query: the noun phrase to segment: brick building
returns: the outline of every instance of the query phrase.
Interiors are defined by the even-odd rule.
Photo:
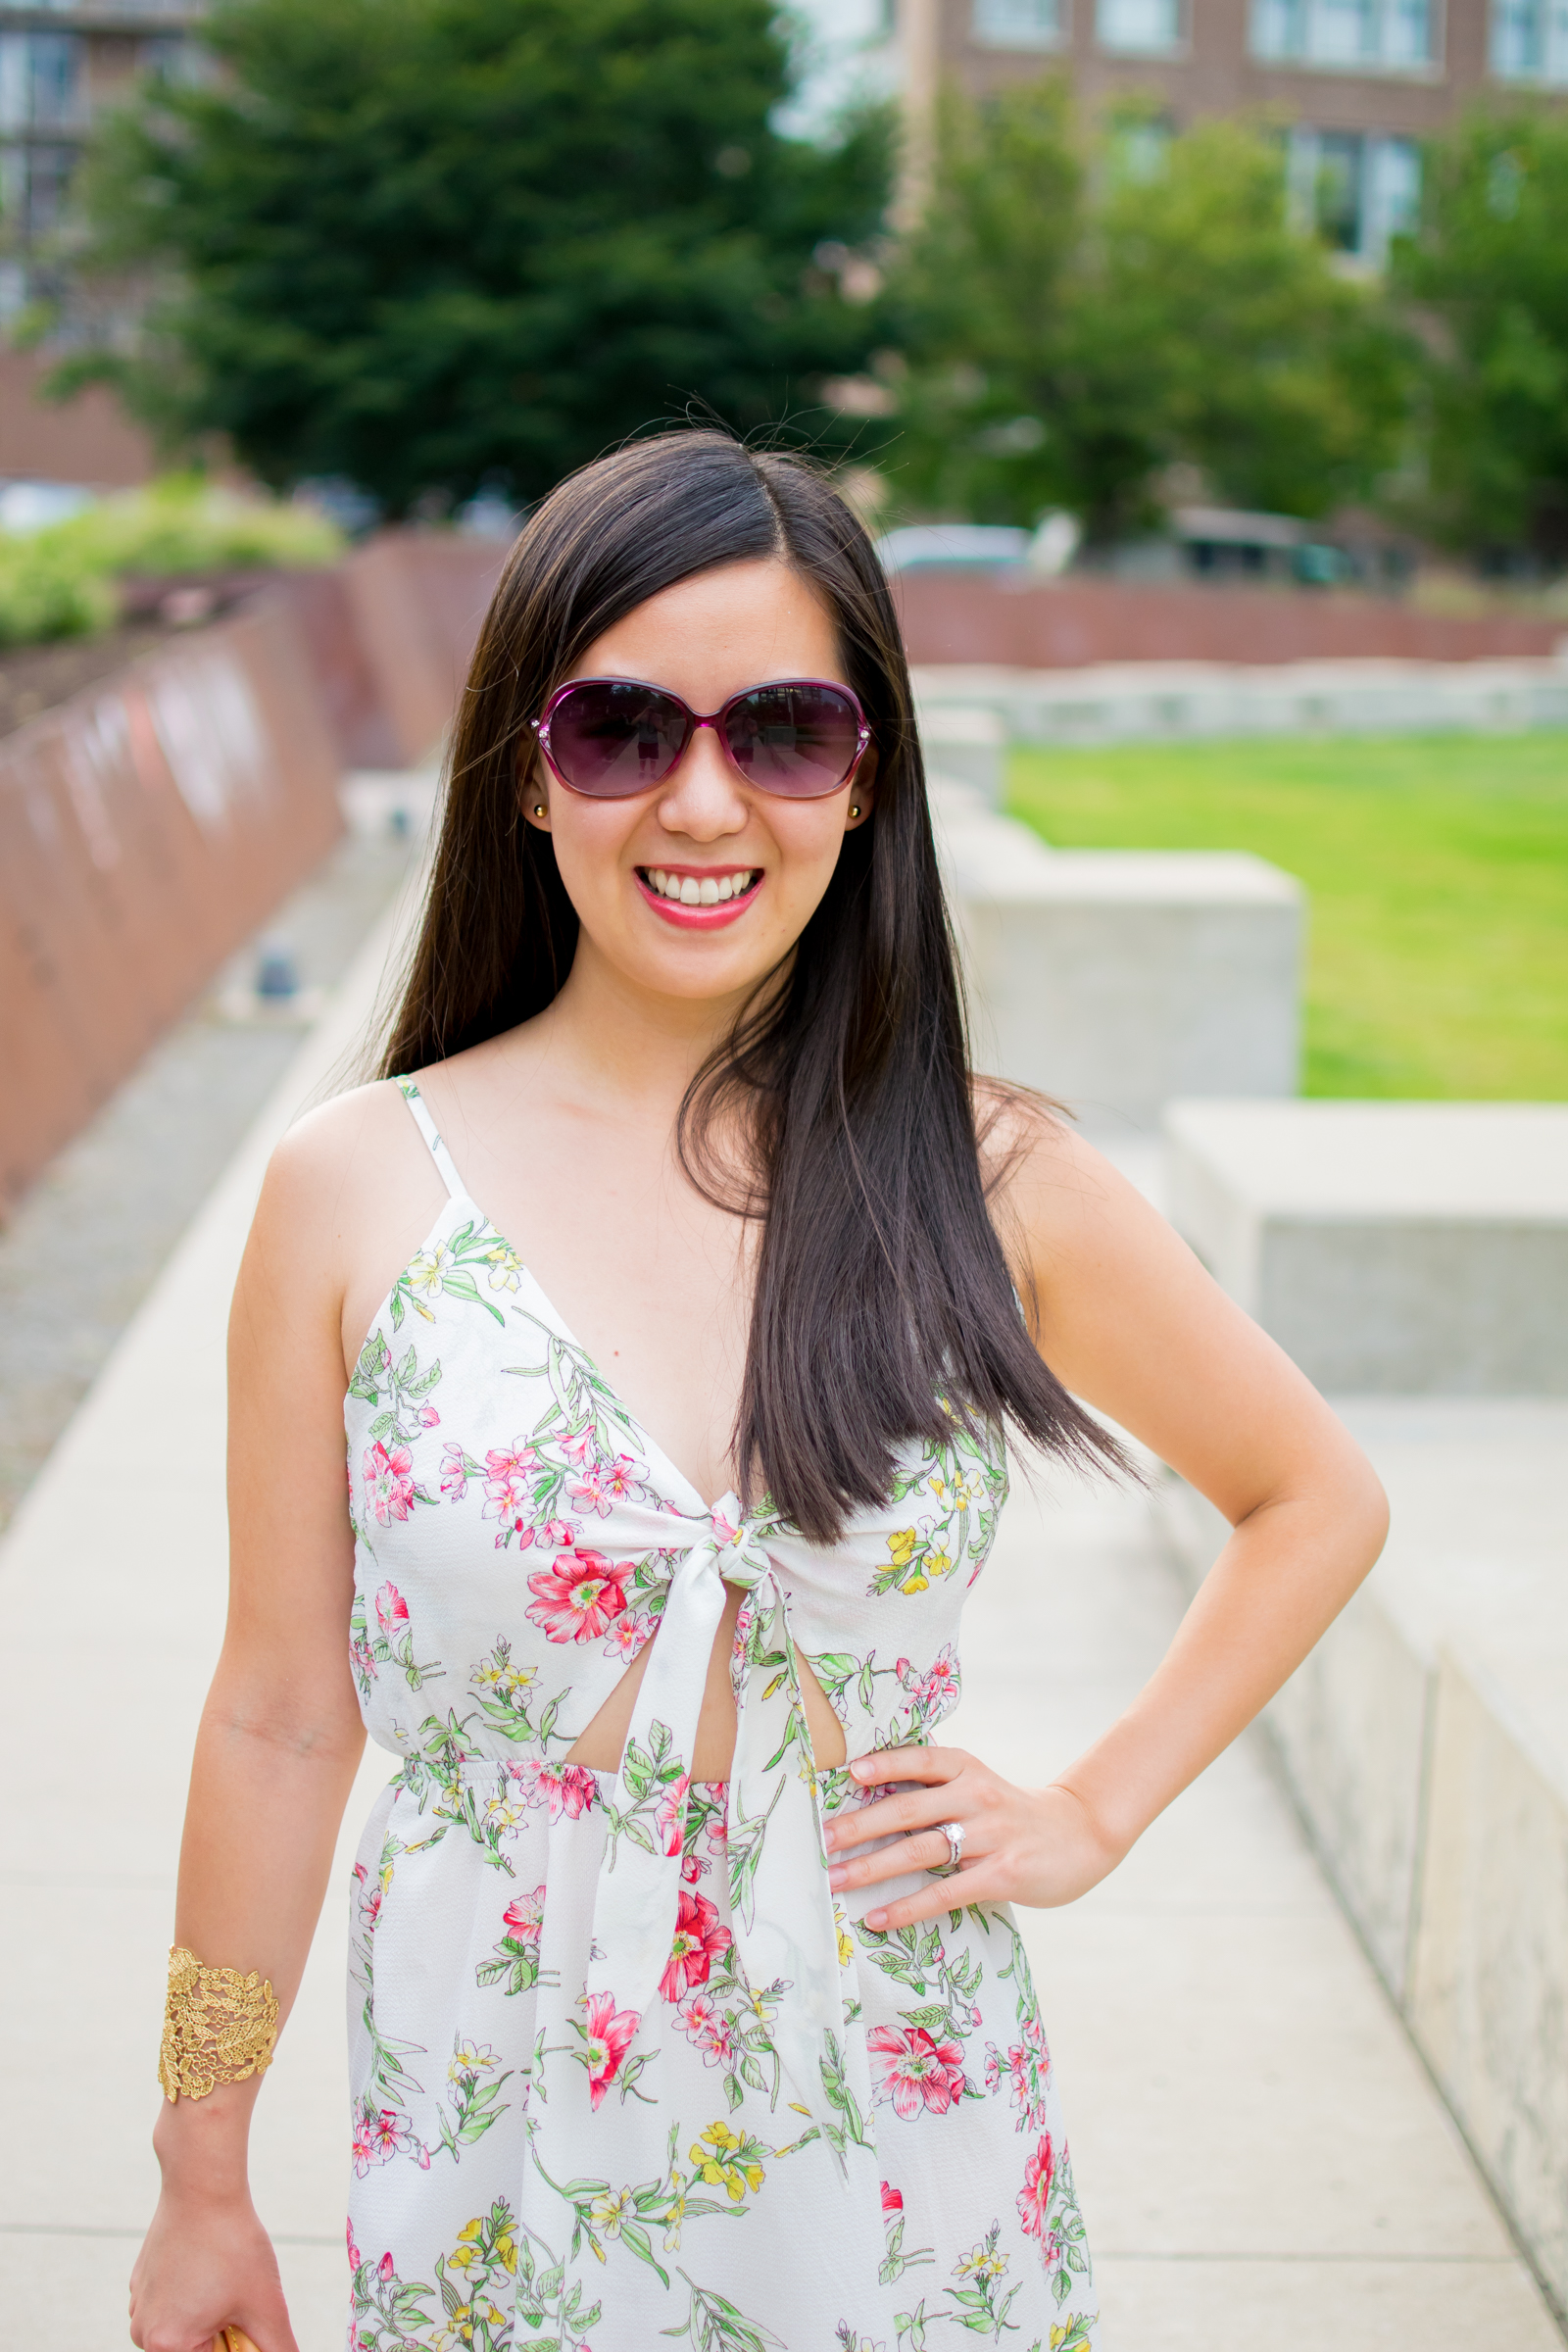
[[[1568,0],[807,0],[841,89],[855,81],[901,90],[916,135],[938,81],[950,76],[979,94],[1058,66],[1092,110],[1136,98],[1152,106],[1151,136],[1208,116],[1248,112],[1272,120],[1286,131],[1296,200],[1345,252],[1375,262],[1419,196],[1419,142],[1479,97],[1547,96],[1568,102]]]
[[[33,299],[56,291],[58,239],[68,186],[95,115],[127,94],[136,78],[149,72],[177,77],[194,71],[197,54],[189,34],[199,10],[185,0],[0,0],[0,329]]]

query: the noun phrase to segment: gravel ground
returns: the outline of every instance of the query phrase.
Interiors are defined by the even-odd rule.
[[[195,1212],[291,1058],[309,1022],[400,885],[414,854],[410,838],[380,827],[350,835],[225,968],[193,1010],[150,1052],[133,1075],[26,1195],[0,1236],[0,1529],[5,1524]],[[292,950],[302,988],[286,1006],[261,1005],[253,990],[262,950],[275,943]]]

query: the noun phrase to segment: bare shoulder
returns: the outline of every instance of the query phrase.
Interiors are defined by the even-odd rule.
[[[241,1291],[257,1303],[270,1298],[279,1310],[335,1331],[351,1350],[400,1270],[427,1233],[445,1198],[442,1182],[395,1083],[377,1082],[345,1093],[308,1112],[293,1125],[274,1150],[263,1184],[241,1277]]]
[[[262,1197],[263,1207],[288,1218],[300,1235],[354,1214],[400,1161],[416,1171],[421,1153],[420,1142],[396,1084],[379,1080],[348,1091],[303,1114],[277,1143],[269,1164]]]
[[[1138,1223],[1154,1216],[1147,1201],[1058,1107],[1035,1093],[991,1077],[977,1076],[972,1081],[980,1160],[989,1205],[1009,1253],[1028,1263],[1097,1237],[1104,1240],[1129,1218]]]

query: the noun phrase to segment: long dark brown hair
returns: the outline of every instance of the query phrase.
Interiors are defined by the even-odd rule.
[[[578,925],[548,837],[521,816],[530,721],[596,638],[661,590],[718,565],[778,557],[808,580],[832,612],[845,671],[871,724],[878,760],[874,814],[845,838],[833,878],[792,955],[688,1089],[677,1139],[688,1175],[708,1196],[761,1221],[756,1290],[733,1455],[746,1482],[760,1480],[784,1516],[818,1542],[836,1537],[848,1512],[887,1495],[898,1444],[1008,1420],[1031,1442],[1083,1464],[1120,1465],[1120,1450],[1055,1379],[1031,1343],[987,1202],[956,955],[940,877],[905,655],[888,584],[864,530],[823,476],[799,458],[747,448],[718,430],[674,431],[634,444],[571,475],[535,511],[514,547],[484,622],[458,717],[424,921],[381,1065],[382,1076],[419,1069],[525,1021],[549,1005],[571,968]],[[743,1164],[723,1174],[711,1144],[717,1130],[744,1137]]]

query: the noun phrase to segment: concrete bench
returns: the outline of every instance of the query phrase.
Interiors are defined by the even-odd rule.
[[[978,1063],[1069,1103],[1091,1128],[1153,1129],[1170,1098],[1196,1092],[1270,1097],[1295,1092],[1298,1059],[1298,1008],[1303,903],[1298,883],[1266,862],[1244,853],[1058,851],[1047,848],[1026,826],[993,812],[978,795],[939,778],[932,795],[973,1000]]]
[[[1382,1476],[1394,1508],[1390,1546],[1367,1583],[1264,1714],[1264,1729],[1332,1879],[1462,2128],[1559,2308],[1568,2302],[1568,1104],[1176,1103],[1166,1116],[1169,1212],[1220,1280],[1327,1391]],[[1160,1494],[1176,1555],[1193,1583],[1210,1566],[1228,1532],[1213,1507],[1172,1477]]]
[[[1325,1392],[1568,1396],[1568,1104],[1183,1102],[1166,1118],[1168,1212],[1219,1279]]]
[[[923,664],[911,672],[924,725],[935,726],[947,706],[993,713],[1011,742],[1047,746],[1287,734],[1518,730],[1568,725],[1568,661],[1527,656],[1508,660],[1436,662],[1352,658],[1261,664],[1188,661],[1133,661],[1033,670],[995,664]]]

